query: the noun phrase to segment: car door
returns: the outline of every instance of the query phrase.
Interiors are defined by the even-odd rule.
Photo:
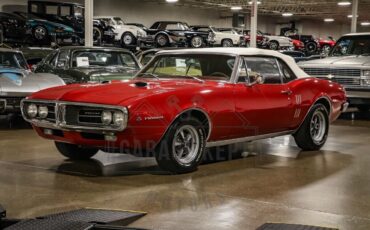
[[[237,122],[239,122],[239,127],[233,137],[255,136],[285,131],[289,129],[290,125],[290,121],[294,109],[292,104],[291,95],[292,93],[287,84],[282,83],[282,76],[280,66],[278,60],[273,57],[266,57],[258,56],[250,57],[243,57],[240,65],[239,78],[235,88],[235,111],[237,115]]]

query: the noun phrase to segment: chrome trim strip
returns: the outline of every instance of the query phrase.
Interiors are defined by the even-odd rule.
[[[44,128],[49,128],[66,130],[87,131],[96,131],[117,132],[122,131],[128,126],[126,124],[118,128],[108,127],[88,126],[68,125],[65,120],[65,107],[68,105],[79,106],[83,106],[92,108],[117,110],[123,112],[127,117],[128,122],[128,111],[126,107],[119,106],[105,105],[89,103],[77,103],[73,102],[40,100],[34,100],[24,99],[21,103],[21,108],[22,114],[25,120],[36,126]],[[24,103],[42,103],[55,104],[55,119],[56,119],[55,123],[49,122],[44,120],[34,119],[28,119],[23,109],[24,107]]]
[[[286,131],[274,133],[260,135],[254,136],[245,137],[233,139],[216,141],[212,142],[207,142],[206,147],[208,148],[210,147],[223,146],[238,143],[253,141],[263,139],[271,138],[279,136],[288,135],[294,133],[294,130],[289,130],[291,131]]]

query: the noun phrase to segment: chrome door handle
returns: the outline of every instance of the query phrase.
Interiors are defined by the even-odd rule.
[[[293,92],[290,90],[282,90],[281,93],[284,94],[288,95],[289,97]]]

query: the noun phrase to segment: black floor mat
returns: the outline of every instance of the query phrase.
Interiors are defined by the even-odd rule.
[[[288,224],[274,223],[266,223],[255,230],[338,230],[338,229],[322,227],[313,226],[303,225]]]

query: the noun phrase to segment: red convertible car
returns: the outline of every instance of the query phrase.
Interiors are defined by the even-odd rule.
[[[300,69],[292,58],[278,52],[251,48],[207,48],[201,49],[161,51],[131,80],[57,87],[38,92],[23,101],[22,110],[24,118],[31,123],[40,136],[55,141],[57,149],[65,156],[73,160],[89,159],[96,154],[99,149],[136,154],[149,153],[155,156],[160,167],[174,173],[183,173],[196,170],[206,148],[291,134],[300,148],[304,150],[319,150],[326,142],[330,122],[334,121],[347,108],[346,95],[342,86],[333,82],[310,77]]]

